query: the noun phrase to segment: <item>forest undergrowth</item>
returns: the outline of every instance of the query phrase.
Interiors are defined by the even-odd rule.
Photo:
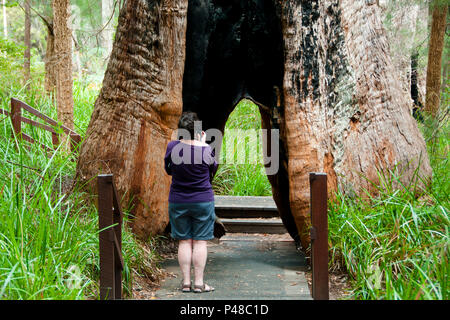
[[[416,176],[409,185],[399,184],[401,172],[379,172],[378,196],[365,193],[358,197],[338,191],[329,206],[330,271],[347,272],[351,287],[350,298],[358,299],[448,299],[449,199],[449,128],[447,110],[443,107],[441,120],[432,122],[427,120],[419,125],[425,137],[433,170],[433,178],[430,188],[419,188],[422,177]],[[73,183],[76,163],[76,153],[69,154],[61,144],[50,157],[38,144],[30,145],[13,137],[11,122],[7,116],[0,114],[0,299],[97,299],[99,271],[97,211],[92,196],[83,191],[81,187]],[[43,65],[37,61],[32,64],[33,84],[28,91],[18,77],[22,67],[20,60],[23,48],[0,37],[0,108],[8,110],[11,96],[20,99],[52,118],[57,119],[53,99],[43,92]],[[129,228],[125,226],[123,236],[125,293],[130,295],[133,276],[146,277],[151,281],[157,281],[160,274],[158,248],[162,237],[150,238],[144,242],[137,239]],[[213,185],[216,194],[271,196],[271,188],[261,163],[239,165],[225,164],[220,166]],[[84,137],[101,83],[76,78],[74,85],[74,129]],[[261,129],[261,120],[257,106],[244,99],[228,119],[226,129]],[[42,130],[25,125],[23,130],[37,141],[48,146],[52,145],[51,135]],[[448,104],[449,93],[445,92],[442,105]],[[126,211],[125,222],[131,218]]]

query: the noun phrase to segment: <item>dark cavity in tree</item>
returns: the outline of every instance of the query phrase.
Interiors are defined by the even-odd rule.
[[[228,116],[238,102],[245,97],[251,99],[259,105],[265,106],[270,113],[277,107],[277,88],[281,90],[283,81],[284,65],[283,43],[280,13],[272,0],[190,0],[188,7],[186,45],[186,57],[183,84],[183,110],[195,111],[203,121],[203,129],[214,128],[223,129]]]

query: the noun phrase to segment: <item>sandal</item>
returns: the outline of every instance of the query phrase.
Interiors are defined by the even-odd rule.
[[[181,291],[184,292],[191,292],[191,283],[187,284],[184,284],[184,280],[182,280],[181,285]]]
[[[202,284],[204,285],[194,285],[194,292],[197,293],[207,292],[211,292],[215,290],[215,288],[208,285],[208,290],[206,290],[206,284]]]

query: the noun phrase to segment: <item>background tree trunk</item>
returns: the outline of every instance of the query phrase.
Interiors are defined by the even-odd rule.
[[[124,206],[131,203],[134,217],[133,230],[143,238],[163,231],[168,222],[168,205],[167,198],[171,179],[164,171],[163,160],[166,147],[177,124],[182,111],[182,81],[183,77],[187,0],[168,0],[162,1],[128,0],[120,12],[118,29],[113,48],[101,91],[95,105],[84,143],[81,148],[77,166],[77,174],[84,182],[100,173],[113,173],[120,194],[125,195],[123,201]]]
[[[66,127],[73,129],[73,93],[72,62],[72,40],[71,31],[69,27],[70,9],[70,0],[53,0],[53,12],[54,18],[53,23],[55,39],[54,46],[55,52],[56,90],[56,99],[58,120],[62,122]]]
[[[415,43],[417,44],[416,49],[419,50],[428,45],[426,40],[429,34],[428,30],[428,18],[429,6],[425,3],[420,5],[420,7],[416,24],[416,38]],[[426,75],[427,71],[425,57],[422,57],[423,60],[418,60],[417,77],[417,86],[418,104],[421,108],[420,110],[424,109],[426,93]]]
[[[107,61],[112,50],[113,40],[113,35],[114,29],[113,31],[114,11],[114,0],[102,0],[102,25],[103,29],[101,33],[102,46],[104,50],[104,57]]]
[[[401,83],[401,89],[408,93],[411,91],[411,58],[415,49],[415,42],[417,26],[421,5],[416,2],[394,1],[388,1],[387,8],[383,8],[384,13],[382,16],[385,21],[387,36],[389,40],[390,54],[395,70],[397,70]]]
[[[24,58],[24,81],[27,89],[29,89],[30,85],[30,79],[31,81],[30,75],[31,43],[31,15],[30,0],[27,0],[24,2],[25,20],[24,44],[25,45]]]
[[[70,24],[72,28],[72,33],[71,38],[72,36],[73,60],[73,65],[72,63],[73,68],[72,72],[78,76],[80,79],[82,75],[81,61],[80,54],[80,48],[77,39],[75,30],[80,30],[81,26],[81,12],[79,7],[77,6],[73,6],[72,9],[72,14],[70,20]]]
[[[429,44],[428,57],[427,77],[426,84],[426,93],[425,110],[435,118],[438,112],[440,103],[440,96],[442,64],[442,57],[446,27],[446,21],[448,6],[444,4],[440,4],[438,1],[434,1],[434,3],[430,9],[432,13],[431,31]]]
[[[54,41],[55,41],[53,25],[53,22],[51,22],[46,25],[47,27],[47,39],[45,59],[45,90],[47,94],[51,94],[54,98],[56,87],[56,72],[55,68],[56,68],[55,46]]]

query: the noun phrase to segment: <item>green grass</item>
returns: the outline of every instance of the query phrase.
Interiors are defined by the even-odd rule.
[[[266,175],[262,161],[263,157],[261,147],[259,144],[255,158],[257,163],[234,164],[224,163],[220,164],[213,182],[213,188],[216,195],[253,196],[270,196],[272,193],[271,186]],[[257,106],[248,100],[242,100],[230,115],[226,123],[225,129],[224,140],[220,154],[223,163],[227,156],[225,145],[230,138],[229,134],[229,130],[239,129],[242,130],[261,130],[261,116]],[[234,145],[228,157],[236,159],[239,157],[249,159],[250,155],[249,145],[247,142],[244,148],[238,148]],[[259,134],[253,138],[259,139]]]
[[[335,200],[329,202],[329,238],[332,245],[330,269],[338,269],[348,272],[352,289],[350,297],[357,299],[416,299],[445,300],[449,299],[449,268],[448,259],[450,227],[448,194],[450,187],[448,154],[449,146],[449,125],[447,119],[437,140],[428,139],[428,149],[435,149],[430,158],[433,170],[433,181],[430,189],[420,190],[415,178],[408,186],[394,187],[399,184],[399,177],[394,174],[380,174],[383,183],[379,187],[380,196],[375,197],[367,196],[354,198],[344,195],[338,190]],[[417,199],[414,193],[419,190],[423,193]],[[427,131],[422,125],[422,130]]]
[[[91,196],[78,189],[68,192],[75,170],[74,156],[69,156],[60,148],[49,158],[38,145],[31,145],[30,151],[24,147],[25,143],[12,138],[9,117],[0,116],[0,299],[96,299],[98,292],[99,263],[98,258],[98,228],[97,211],[91,200]],[[433,173],[432,188],[423,191],[422,197],[415,199],[414,192],[419,186],[414,182],[407,186],[395,187],[398,177],[390,173],[380,173],[383,183],[379,188],[380,196],[351,197],[338,191],[335,200],[329,203],[330,270],[340,270],[349,273],[352,298],[359,299],[448,299],[449,199],[448,194],[450,187],[448,154],[449,148],[449,128],[447,119],[441,119],[440,125],[426,122],[421,128],[427,141]],[[21,70],[22,49],[0,38],[0,108],[9,110],[10,97],[19,98],[56,120],[56,111],[52,100],[45,96],[40,81],[43,66],[35,65],[33,86],[27,93],[16,76]],[[271,195],[271,189],[262,163],[241,165],[221,164],[213,184],[215,194],[246,195]],[[125,292],[129,292],[132,275],[151,276],[158,273],[155,263],[158,259],[155,249],[158,245],[158,237],[143,243],[138,241],[124,223],[123,239]],[[74,86],[74,129],[84,137],[100,84],[76,80]],[[226,129],[261,129],[261,119],[257,106],[244,99],[229,117]],[[24,125],[24,131],[41,143],[51,146],[51,135],[41,130]],[[442,101],[449,101],[447,92]]]
[[[343,271],[349,274],[351,289],[349,298],[358,299],[449,299],[448,258],[450,221],[448,216],[450,183],[449,174],[449,127],[447,119],[441,119],[440,125],[427,121],[420,127],[426,138],[433,170],[433,177],[431,189],[421,191],[423,195],[419,198],[414,197],[419,188],[420,177],[415,176],[410,185],[405,186],[401,184],[398,176],[393,173],[379,173],[381,183],[377,187],[380,194],[375,198],[366,192],[360,197],[345,195],[338,190],[335,200],[329,202],[329,239],[331,244],[330,261],[330,271]],[[215,194],[238,195],[271,195],[271,189],[262,165],[234,165],[224,164],[219,167],[218,173],[214,180]],[[256,106],[249,101],[243,100],[230,116],[225,129],[259,129],[261,120]],[[439,127],[439,131],[434,130]]]
[[[68,155],[61,146],[50,156],[37,144],[29,144],[12,136],[12,127],[9,117],[0,114],[0,292],[0,299],[96,299],[98,295],[99,265],[98,230],[98,215],[92,196],[82,191],[80,186],[75,186],[71,193],[72,180],[75,174],[76,154]],[[123,255],[125,264],[124,277],[124,293],[130,295],[131,279],[133,275],[151,277],[158,274],[156,249],[158,238],[154,238],[145,243],[138,241],[127,226],[128,213],[125,212],[123,239]],[[0,87],[0,108],[10,110],[10,98],[14,97],[22,100],[53,119],[57,119],[55,106],[51,98],[46,96],[41,83],[35,78],[29,91],[25,91],[20,81],[8,76],[19,67],[4,61],[0,68],[4,70],[9,68],[9,73],[3,73],[2,78],[4,86]],[[74,129],[84,137],[100,85],[74,80]],[[40,143],[52,147],[51,134],[43,130],[23,123],[22,130]],[[38,120],[33,115],[23,111],[23,116]],[[8,43],[13,52],[15,47]],[[40,73],[32,73],[38,78]]]

